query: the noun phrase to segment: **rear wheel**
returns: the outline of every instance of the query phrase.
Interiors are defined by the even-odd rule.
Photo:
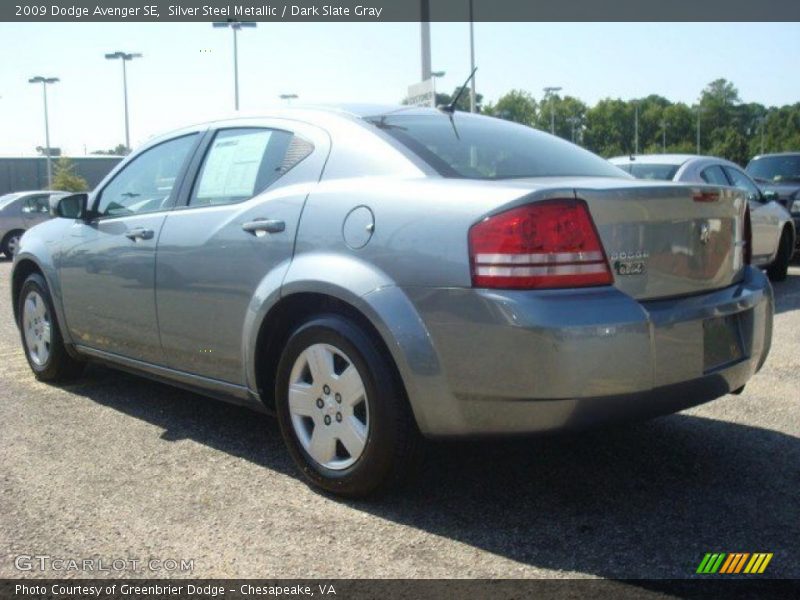
[[[793,253],[792,241],[792,237],[788,229],[784,229],[779,243],[778,252],[775,261],[768,267],[767,272],[769,278],[773,281],[784,281],[787,277],[789,264]]]
[[[35,272],[24,281],[19,298],[18,312],[21,337],[27,360],[37,379],[50,382],[68,380],[76,377],[83,372],[84,362],[75,359],[69,355],[64,344],[52,304],[52,300],[45,279]]]
[[[350,497],[364,496],[390,488],[404,479],[416,455],[418,434],[404,394],[387,357],[360,326],[340,315],[323,315],[312,319],[302,325],[290,336],[280,361],[276,381],[276,407],[283,436],[294,461],[312,484],[327,491]]]
[[[18,249],[20,240],[24,232],[20,231],[13,231],[3,240],[2,247],[2,251],[9,259],[13,259]]]

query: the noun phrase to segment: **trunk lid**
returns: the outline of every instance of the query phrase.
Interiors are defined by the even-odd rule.
[[[617,288],[637,299],[653,299],[701,293],[726,287],[742,280],[744,266],[743,249],[745,200],[741,193],[732,188],[692,185],[661,184],[612,186],[605,188],[575,187],[576,197],[587,202],[607,255]]]

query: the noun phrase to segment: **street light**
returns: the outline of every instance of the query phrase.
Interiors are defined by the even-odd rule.
[[[696,108],[697,112],[696,137],[696,142],[697,154],[700,155],[701,153],[701,135],[700,122],[700,118],[703,108],[699,104]]]
[[[765,124],[767,120],[767,115],[763,115],[759,117],[758,116],[757,121],[760,127],[760,154],[764,154],[765,148],[765,143],[764,145],[765,137]]]
[[[551,121],[551,134],[555,134],[555,127],[554,106],[551,95],[556,92],[562,90],[562,87],[552,86],[542,88],[546,97],[550,97]]]
[[[126,53],[118,50],[117,52],[105,54],[105,58],[111,60],[120,59],[122,64],[123,82],[124,108],[125,130],[125,143],[126,149],[130,150],[129,123],[128,97],[127,90],[127,86],[126,63],[136,58],[142,57],[142,53]]]
[[[53,84],[60,81],[58,78],[52,77],[48,78],[40,76],[36,76],[29,79],[29,83],[37,84],[42,83],[44,109],[46,146],[46,159],[48,183],[48,188],[52,188],[52,173],[51,152],[49,136],[49,123],[48,118],[47,95],[46,90],[48,84]]]
[[[575,143],[576,137],[575,135],[576,131],[576,125],[580,124],[581,120],[579,116],[572,116],[567,118],[567,122],[571,125],[571,139],[572,143]]]
[[[473,0],[469,0],[469,11],[470,33],[470,71],[473,75],[471,79],[470,96],[470,113],[476,113],[476,82],[474,74],[475,73],[475,60],[474,37],[474,13]]]
[[[639,105],[638,101],[634,101],[635,112],[634,133],[634,155],[637,155],[639,150],[639,136],[638,132],[639,126]]]
[[[446,73],[445,71],[432,71],[431,76],[433,91],[433,99],[434,97],[433,103],[434,109],[436,106],[436,79],[444,77]]]
[[[296,99],[299,97],[297,94],[292,93],[288,93],[286,94],[281,94],[280,93],[279,98],[283,100],[286,100],[289,105],[291,104],[291,100]]]
[[[666,119],[661,119],[660,123],[662,130],[662,153],[666,153],[666,128],[668,123],[667,123]]]
[[[215,28],[231,28],[233,32],[234,66],[234,80],[235,102],[235,110],[239,111],[239,88],[238,65],[238,40],[237,35],[239,30],[243,28],[255,28],[257,24],[254,22],[242,22],[235,20],[229,20],[225,22],[215,22],[211,24]]]

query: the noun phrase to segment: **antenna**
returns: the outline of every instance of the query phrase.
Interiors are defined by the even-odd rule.
[[[474,76],[477,70],[477,66],[476,66],[450,103],[450,104],[440,108],[444,111],[452,114],[455,110],[456,105],[466,88]]]

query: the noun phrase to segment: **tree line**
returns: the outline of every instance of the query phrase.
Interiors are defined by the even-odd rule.
[[[734,84],[726,79],[716,79],[704,88],[697,103],[690,105],[653,94],[643,98],[628,100],[608,98],[601,100],[591,107],[579,99],[568,95],[548,94],[538,100],[526,90],[511,90],[493,103],[484,103],[481,95],[476,93],[476,103],[481,113],[517,122],[549,132],[552,126],[556,135],[572,141],[604,157],[631,154],[636,150],[636,117],[638,112],[638,153],[696,153],[698,114],[700,129],[700,154],[719,156],[743,165],[755,155],[767,152],[800,151],[800,102],[790,105],[768,107],[759,103],[743,103]],[[459,110],[469,110],[469,97],[465,92],[456,104]],[[437,105],[448,104],[456,91],[452,95],[436,93]]]

